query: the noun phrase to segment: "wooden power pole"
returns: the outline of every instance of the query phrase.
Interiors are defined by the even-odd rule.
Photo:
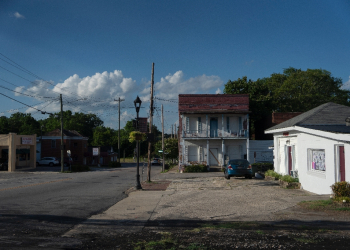
[[[120,105],[121,101],[123,101],[126,99],[121,99],[119,96],[118,100],[114,100],[114,101],[118,101],[119,102],[118,107],[118,125],[119,123],[118,132],[118,159],[119,163],[121,162],[120,159]]]
[[[154,76],[154,63],[152,63],[152,67],[151,84],[151,88],[150,105],[150,112],[149,129],[149,133],[152,133],[153,114],[153,94]],[[148,146],[148,158],[147,175],[147,181],[150,182],[151,180],[151,151],[152,143],[153,142],[149,141]]]
[[[164,173],[165,168],[165,164],[164,149],[164,122],[163,109],[163,105],[161,105],[161,114],[162,130],[162,157],[163,155],[162,160],[162,170]]]
[[[64,149],[63,132],[63,107],[62,94],[60,94],[61,114],[61,172],[65,171],[64,170]]]

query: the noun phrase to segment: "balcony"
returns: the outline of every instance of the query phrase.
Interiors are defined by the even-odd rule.
[[[238,138],[236,139],[243,138],[248,138],[247,132],[248,131],[244,129],[236,131],[229,130],[215,129],[216,130],[202,131],[194,130],[184,131],[183,136],[183,138]]]

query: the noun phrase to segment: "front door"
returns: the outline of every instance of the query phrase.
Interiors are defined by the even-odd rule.
[[[218,118],[211,118],[210,121],[210,137],[218,137]]]
[[[345,181],[345,159],[344,146],[339,146],[339,165],[340,177],[340,181]]]
[[[288,151],[288,174],[291,175],[292,167],[292,147],[290,146],[287,147]]]
[[[219,165],[218,160],[218,149],[216,148],[210,148],[209,151],[210,149],[209,154],[209,162],[210,166],[217,166]]]

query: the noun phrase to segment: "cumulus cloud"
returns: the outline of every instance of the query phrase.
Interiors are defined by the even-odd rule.
[[[18,12],[14,12],[16,13],[13,13],[13,16],[18,19],[24,19],[25,17]]]
[[[190,94],[203,93],[201,94],[210,93],[214,93],[215,89],[222,86],[223,82],[218,76],[211,76],[203,75],[186,79],[185,80],[184,73],[180,70],[172,74],[170,74],[165,77],[161,78],[160,82],[155,83],[154,87],[155,95],[160,98],[169,99],[177,99],[179,94]],[[149,92],[149,88],[145,88],[142,93],[147,95]]]
[[[222,89],[218,88],[215,93],[217,94],[221,94],[221,90]]]
[[[68,109],[74,112],[93,113],[99,116],[103,120],[105,125],[113,128],[117,128],[118,102],[114,100],[119,97],[125,100],[121,104],[121,126],[123,127],[126,121],[135,118],[136,115],[133,101],[138,94],[143,103],[140,113],[140,117],[148,117],[150,94],[150,81],[143,80],[138,84],[131,78],[125,77],[120,69],[110,72],[95,73],[91,76],[80,77],[76,73],[60,83],[48,82],[39,80],[32,82],[31,87],[17,87],[15,90],[35,97],[39,102],[48,101],[53,101],[48,106],[48,102],[34,106],[35,108],[49,112],[59,112],[60,108],[59,101],[59,94],[63,94],[63,102],[64,110]],[[155,83],[154,88],[154,95],[159,98],[173,101],[162,103],[166,105],[165,112],[168,121],[173,120],[173,123],[178,120],[177,108],[176,101],[177,103],[178,94],[221,93],[220,87],[223,87],[223,81],[217,76],[211,76],[203,75],[187,78],[181,70],[163,77],[160,81]],[[160,102],[155,101],[156,109],[155,115],[159,114],[159,110]],[[37,110],[29,108],[26,112],[37,112]],[[161,119],[155,118],[155,123]],[[160,129],[160,124],[155,125]]]

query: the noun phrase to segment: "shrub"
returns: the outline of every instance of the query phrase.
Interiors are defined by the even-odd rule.
[[[335,201],[343,203],[343,200],[345,200],[347,204],[348,203],[350,202],[350,197],[337,197],[333,199],[335,200]]]
[[[121,167],[121,163],[116,161],[111,161],[108,163],[108,167],[112,168],[116,168]]]
[[[280,180],[290,183],[295,182],[299,182],[298,178],[293,178],[293,177],[289,175],[285,175],[281,177]]]
[[[199,164],[195,164],[197,165],[189,165],[185,166],[184,171],[184,172],[188,173],[189,172],[208,172],[207,166],[205,165]]]
[[[350,195],[350,183],[348,182],[343,181],[341,182],[337,182],[332,185],[331,188],[335,197],[349,197]]]
[[[85,165],[72,165],[71,167],[71,171],[73,172],[77,172],[90,171],[90,167]]]
[[[272,170],[269,170],[265,172],[265,176],[271,176],[276,178],[277,179],[281,179],[282,175],[279,174]]]

